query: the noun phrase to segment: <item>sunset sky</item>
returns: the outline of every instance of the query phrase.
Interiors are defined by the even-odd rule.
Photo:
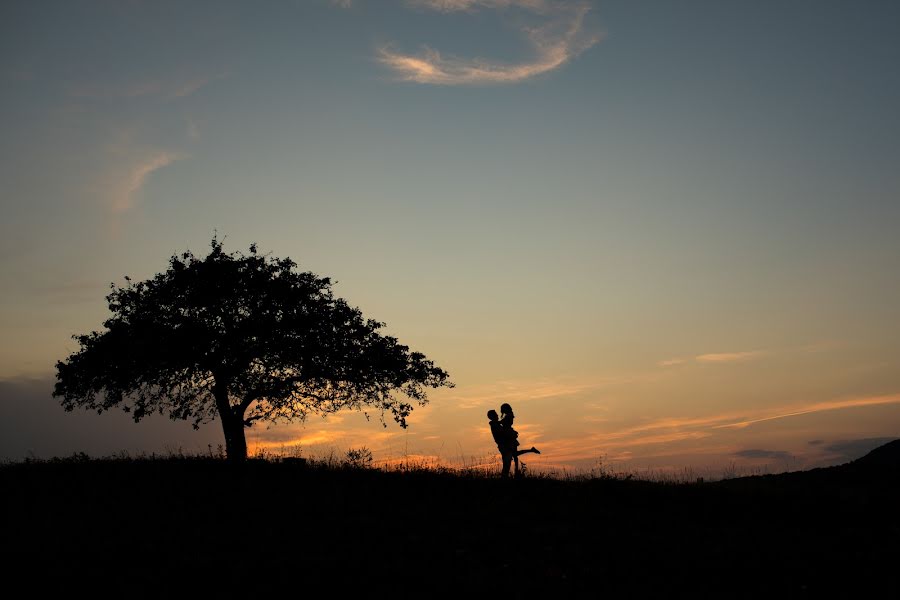
[[[334,291],[449,372],[457,388],[434,392],[429,406],[415,410],[406,431],[353,413],[247,432],[251,447],[314,455],[366,446],[382,461],[406,457],[469,466],[497,459],[484,412],[507,401],[515,408],[521,443],[544,451],[528,467],[588,469],[601,464],[632,470],[790,470],[844,462],[900,433],[900,5],[893,2],[443,0],[246,2],[80,1],[13,1],[0,3],[0,459],[122,451],[205,451],[223,440],[218,422],[198,431],[159,417],[136,425],[124,414],[65,413],[51,397],[55,362],[78,348],[69,336],[101,328],[110,282],[151,277],[178,251],[205,254],[216,231],[228,251],[258,247],[338,282]]]

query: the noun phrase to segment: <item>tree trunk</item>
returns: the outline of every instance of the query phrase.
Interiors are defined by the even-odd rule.
[[[222,416],[222,423],[225,438],[226,456],[229,461],[234,462],[242,462],[246,460],[247,456],[247,447],[244,429],[243,419],[235,417],[232,413],[228,417]]]
[[[214,395],[218,412],[221,420],[225,439],[226,455],[227,459],[232,462],[244,462],[247,457],[247,448],[244,428],[243,409],[231,406],[228,398],[227,385],[221,383],[221,379],[217,376],[214,388]]]

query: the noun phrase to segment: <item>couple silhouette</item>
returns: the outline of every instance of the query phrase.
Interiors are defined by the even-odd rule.
[[[511,465],[514,461],[515,467],[515,476],[519,477],[519,462],[518,457],[523,454],[530,453],[540,454],[540,451],[533,446],[529,449],[519,450],[518,432],[513,428],[513,424],[515,416],[511,407],[507,402],[500,406],[501,414],[498,418],[497,411],[492,409],[487,412],[492,435],[498,447],[502,460],[502,477],[508,477]]]

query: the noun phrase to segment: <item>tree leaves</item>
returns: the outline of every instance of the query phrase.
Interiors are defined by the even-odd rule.
[[[222,242],[213,237],[210,253],[201,259],[188,251],[170,258],[167,270],[145,281],[135,282],[126,276],[124,286],[113,286],[107,298],[111,315],[104,323],[105,330],[74,337],[81,349],[57,364],[57,384],[54,394],[68,411],[78,406],[103,411],[117,406],[129,410],[136,421],[153,412],[167,413],[171,418],[189,420],[196,424],[212,420],[224,405],[216,405],[216,392],[227,398],[227,410],[247,427],[257,420],[273,421],[304,419],[309,413],[327,413],[370,406],[390,414],[403,428],[413,407],[398,394],[421,405],[427,402],[426,388],[452,386],[447,373],[394,338],[380,333],[385,324],[362,316],[361,311],[333,294],[329,278],[297,270],[294,261],[259,254],[255,244],[250,246],[250,254],[225,253]]]

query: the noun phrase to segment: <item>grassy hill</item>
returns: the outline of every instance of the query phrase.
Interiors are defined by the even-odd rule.
[[[900,521],[895,513],[900,499],[900,444],[897,440],[851,464],[813,471],[690,484],[657,483],[609,478],[565,481],[535,477],[519,480],[428,471],[389,472],[332,465],[253,461],[240,466],[209,458],[122,460],[57,460],[0,466],[6,580],[34,592],[129,596],[307,596],[323,584],[326,597],[365,593],[367,597],[448,597],[501,594],[505,598],[542,597],[820,597],[837,593],[900,597]]]

